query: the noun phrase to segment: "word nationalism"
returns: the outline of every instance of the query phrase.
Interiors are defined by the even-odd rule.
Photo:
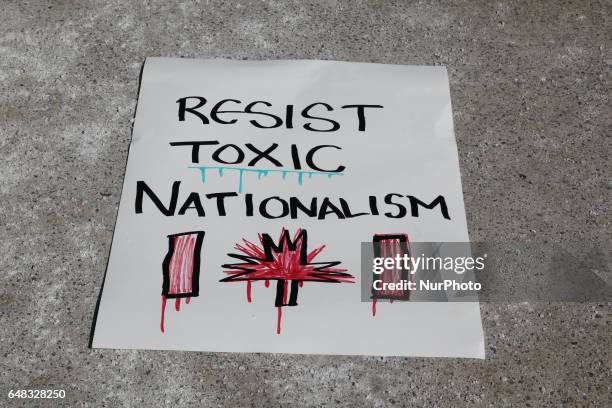
[[[428,203],[413,196],[394,193],[390,193],[381,198],[373,195],[368,196],[367,203],[363,202],[358,211],[343,198],[313,197],[309,201],[295,197],[282,198],[278,196],[266,197],[262,199],[256,198],[252,193],[242,194],[235,192],[223,192],[204,194],[196,192],[190,192],[179,202],[181,181],[175,181],[172,186],[171,195],[168,202],[164,203],[158,196],[143,180],[137,182],[135,205],[135,211],[138,215],[143,212],[143,204],[146,196],[164,216],[182,215],[194,213],[201,217],[206,216],[205,203],[208,208],[211,202],[216,209],[216,215],[223,217],[228,215],[228,206],[233,206],[237,200],[241,200],[244,205],[245,216],[250,217],[256,214],[268,219],[276,219],[289,217],[295,219],[303,216],[323,220],[329,217],[334,217],[338,219],[349,219],[362,216],[384,216],[390,218],[403,218],[407,216],[419,217],[421,210],[439,211],[443,218],[451,220],[444,196],[440,195]]]

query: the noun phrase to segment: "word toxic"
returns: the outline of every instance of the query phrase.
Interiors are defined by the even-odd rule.
[[[291,167],[296,170],[302,170],[302,157],[304,162],[310,169],[321,172],[334,173],[340,173],[345,169],[345,165],[338,165],[334,167],[319,165],[315,159],[318,152],[327,149],[341,150],[340,146],[330,145],[318,145],[308,149],[301,155],[300,150],[296,144],[291,144],[288,154],[291,158],[287,159],[281,157],[282,161],[279,158],[276,151],[279,145],[274,143],[263,149],[257,147],[250,143],[246,143],[241,147],[235,144],[220,144],[219,141],[214,140],[212,141],[191,141],[171,142],[170,145],[174,147],[179,146],[186,146],[191,147],[191,159],[192,163],[199,163],[202,155],[201,148],[205,146],[215,146],[208,153],[207,162],[213,161],[224,165],[231,164],[242,164],[248,167],[252,167],[256,165],[260,162],[264,165],[272,165],[276,167]]]

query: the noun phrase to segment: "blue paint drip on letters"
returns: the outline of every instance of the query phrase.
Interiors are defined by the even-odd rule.
[[[330,179],[334,176],[343,176],[345,173],[339,173],[315,171],[295,170],[260,169],[237,167],[213,166],[206,166],[202,165],[198,166],[189,166],[189,168],[200,170],[202,184],[206,184],[206,171],[210,169],[218,170],[219,177],[224,177],[224,170],[231,170],[238,171],[239,175],[238,188],[238,192],[242,193],[243,187],[243,179],[244,173],[248,173],[250,172],[257,173],[257,179],[260,180],[262,176],[266,177],[270,173],[280,173],[283,179],[286,179],[287,174],[297,174],[297,181],[299,186],[303,185],[303,178],[304,174],[307,174],[309,179],[311,179],[313,175],[325,175]]]

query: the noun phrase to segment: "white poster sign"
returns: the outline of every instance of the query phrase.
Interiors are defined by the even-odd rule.
[[[120,348],[325,354],[471,357],[484,358],[483,335],[478,303],[363,302],[361,296],[361,243],[392,234],[416,242],[469,242],[465,215],[447,75],[445,68],[322,61],[244,61],[149,58],[144,65],[131,145],[107,271],[95,319],[91,345],[96,348]]]

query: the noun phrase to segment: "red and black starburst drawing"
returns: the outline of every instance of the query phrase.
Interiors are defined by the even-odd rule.
[[[251,303],[251,285],[253,281],[265,281],[265,286],[269,287],[271,281],[276,280],[276,289],[275,306],[277,310],[277,333],[280,334],[281,326],[282,306],[297,306],[299,288],[306,282],[341,283],[354,283],[354,277],[343,269],[337,267],[341,261],[315,262],[315,258],[325,249],[325,244],[309,252],[307,246],[307,230],[298,229],[292,239],[287,229],[283,228],[277,243],[269,234],[258,234],[260,246],[243,238],[241,243],[237,243],[233,248],[241,253],[231,253],[227,255],[242,262],[222,265],[224,272],[230,275],[219,282],[247,281],[247,301]]]

